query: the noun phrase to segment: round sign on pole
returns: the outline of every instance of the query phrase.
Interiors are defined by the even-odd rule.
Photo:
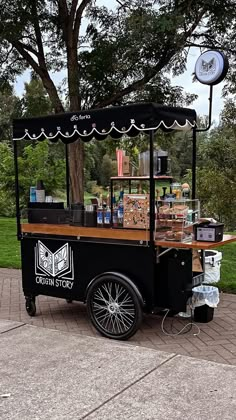
[[[198,81],[204,84],[211,85],[215,85],[219,83],[223,80],[227,73],[229,66],[228,60],[226,56],[222,52],[211,50],[212,51],[207,51],[200,55],[195,65],[195,75]]]

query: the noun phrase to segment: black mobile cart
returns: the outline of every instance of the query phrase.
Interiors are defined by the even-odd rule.
[[[169,308],[175,312],[186,311],[186,302],[191,295],[193,286],[201,284],[205,274],[194,273],[192,262],[193,249],[203,250],[220,245],[213,243],[191,241],[187,243],[159,240],[155,240],[155,181],[153,161],[153,149],[154,135],[157,129],[167,131],[176,130],[193,130],[193,138],[196,138],[196,115],[194,110],[182,108],[173,108],[150,103],[143,103],[119,107],[62,114],[38,118],[15,120],[13,126],[14,153],[16,180],[17,235],[21,243],[23,289],[26,300],[26,311],[32,316],[36,313],[35,296],[46,295],[72,300],[86,302],[91,321],[99,332],[109,338],[127,339],[136,332],[140,324],[143,312],[151,313],[157,308]],[[109,136],[115,140],[125,135],[132,137],[145,132],[149,137],[150,162],[149,191],[149,224],[147,229],[116,229],[113,225],[109,229],[96,227],[72,226],[63,215],[63,209],[53,209],[54,215],[58,211],[61,216],[46,223],[32,219],[28,213],[28,223],[21,223],[20,214],[17,155],[18,141],[27,140],[39,141],[48,139],[53,142],[61,141],[65,144],[67,176],[67,204],[69,208],[69,187],[68,144],[79,138],[86,142],[94,138],[101,142]],[[236,239],[226,235],[223,242],[227,242]]]

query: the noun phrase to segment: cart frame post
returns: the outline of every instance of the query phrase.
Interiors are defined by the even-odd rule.
[[[150,148],[149,153],[150,151],[150,157],[149,161],[150,167],[149,166],[150,178],[150,245],[154,245],[154,240],[155,220],[155,189],[154,170],[153,159],[154,139],[154,130],[150,130]]]
[[[19,241],[21,238],[21,232],[20,213],[19,192],[19,188],[18,169],[18,165],[17,146],[17,141],[13,141],[14,162],[15,170],[15,192],[16,212],[17,230],[17,237]]]
[[[196,197],[196,156],[197,152],[196,150],[197,148],[196,143],[197,137],[196,133],[196,129],[194,126],[193,130],[192,143],[192,199],[195,199]]]
[[[66,168],[66,191],[67,203],[67,207],[69,207],[70,203],[70,178],[69,161],[68,144],[66,144],[65,146],[65,150]]]

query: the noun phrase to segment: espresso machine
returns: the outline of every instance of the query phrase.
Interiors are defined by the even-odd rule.
[[[158,176],[167,175],[170,173],[170,159],[168,159],[168,152],[161,149],[157,149],[159,150],[154,151],[154,176]],[[148,176],[150,168],[149,169],[150,159],[150,153],[148,150],[139,154],[139,175],[142,176]]]

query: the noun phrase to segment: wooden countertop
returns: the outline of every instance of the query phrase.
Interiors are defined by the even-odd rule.
[[[161,247],[166,248],[184,248],[201,249],[205,250],[209,249],[216,248],[225,244],[233,242],[236,242],[236,236],[234,235],[223,235],[223,240],[219,242],[207,242],[199,241],[183,242],[169,241],[165,241],[159,240],[155,241],[155,244]]]
[[[150,180],[150,176],[127,176],[123,175],[125,176],[119,176],[111,177],[110,179],[113,181],[132,181],[141,181]],[[158,176],[153,176],[153,179],[156,180],[167,180],[169,181],[173,179],[173,177],[168,175],[156,175]]]
[[[73,236],[80,237],[88,237],[106,239],[128,240],[139,241],[149,241],[149,231],[141,230],[136,230],[116,228],[111,229],[111,228],[84,227],[67,225],[65,224],[60,225],[58,224],[21,224],[22,232],[27,233],[35,233],[53,235]]]
[[[149,231],[144,230],[107,228],[86,227],[74,226],[64,224],[60,225],[56,224],[34,224],[26,223],[21,225],[22,232],[27,233],[55,235],[98,238],[105,239],[109,239],[139,241],[149,241]],[[222,242],[203,242],[199,241],[183,242],[156,240],[155,245],[165,248],[182,248],[203,249],[203,250],[215,248],[231,242],[236,242],[236,236],[232,235],[224,235]]]

